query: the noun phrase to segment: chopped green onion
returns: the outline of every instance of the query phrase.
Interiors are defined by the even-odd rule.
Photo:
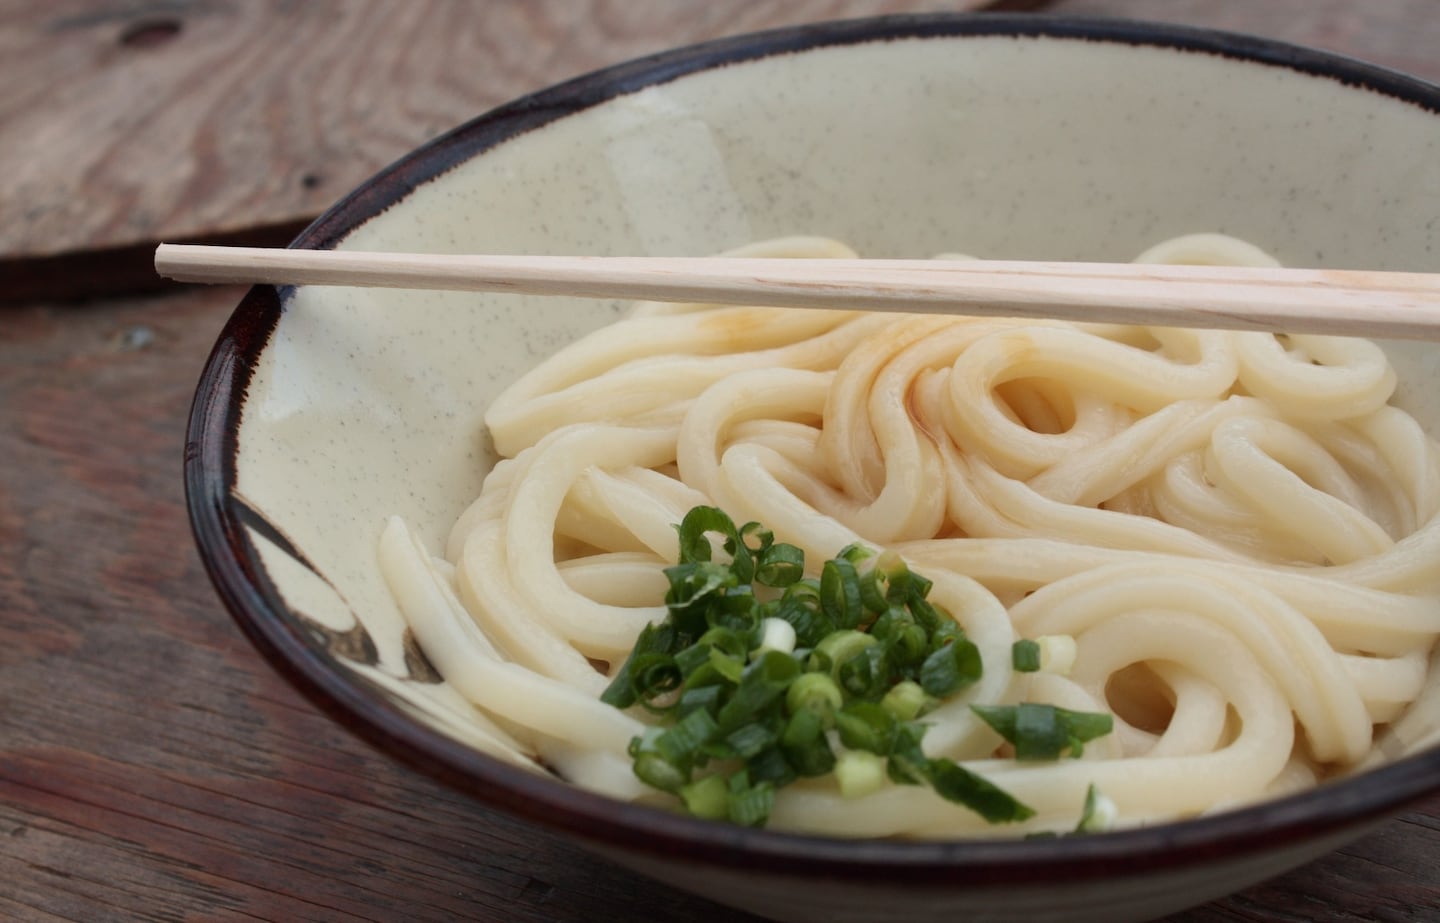
[[[841,795],[846,798],[857,798],[873,793],[882,787],[886,778],[886,761],[884,756],[861,750],[844,751],[836,760],[834,773]]]
[[[718,526],[720,531],[728,532],[733,530],[733,521],[719,509],[698,507],[688,512],[680,524],[676,526],[679,540],[679,564],[686,564],[711,561],[712,551],[710,542],[705,533]]]
[[[712,560],[712,549],[707,533],[717,533],[724,536],[724,548],[733,556],[730,568],[741,583],[749,583],[753,576],[754,566],[752,557],[732,519],[719,508],[699,506],[688,512],[677,529],[680,544],[679,557],[681,565],[707,563]]]
[[[885,572],[877,565],[872,567],[859,576],[859,587],[861,604],[868,613],[883,613],[888,607],[887,593],[888,587]]]
[[[677,714],[682,719],[687,716],[690,712],[703,709],[713,716],[718,713],[724,686],[717,684],[698,686],[688,686],[681,694],[677,704]]]
[[[705,709],[697,709],[651,741],[651,749],[676,766],[684,766],[689,764],[703,745],[713,738],[719,729],[716,719]]]
[[[1020,760],[1057,760],[1067,744],[1067,736],[1054,707],[1024,703],[1017,706],[1014,745],[1016,758]]]
[[[678,792],[688,812],[694,816],[714,820],[726,819],[728,815],[728,787],[724,775],[713,774],[681,787]]]
[[[804,590],[796,591],[805,583],[796,583],[787,588],[785,595],[774,605],[773,616],[787,622],[795,630],[797,646],[812,648],[835,629],[834,622],[821,612],[818,602],[818,589],[813,595],[806,586]]]
[[[926,693],[937,698],[945,698],[979,680],[983,673],[983,665],[979,651],[974,643],[961,636],[935,651],[927,657],[921,667],[919,681]]]
[[[732,656],[727,655],[717,648],[711,647],[708,653],[708,663],[723,679],[735,684],[741,680],[745,666],[743,661]]]
[[[930,760],[929,765],[929,782],[936,792],[948,800],[966,806],[991,823],[1006,823],[1022,821],[1034,816],[1034,811],[988,780],[950,760]]]
[[[770,782],[759,782],[752,786],[747,783],[738,786],[734,784],[734,780],[743,778],[743,774],[735,774],[728,795],[727,813],[730,821],[742,826],[757,826],[764,823],[773,808],[774,788]]]
[[[787,654],[794,653],[797,638],[795,629],[790,623],[780,618],[768,617],[761,622],[759,642],[752,652],[752,657],[769,650]]]
[[[971,705],[972,710],[1015,747],[1017,760],[1057,760],[1068,747],[1073,758],[1082,755],[1084,743],[1109,733],[1113,728],[1113,717],[1108,714],[1071,711],[1046,704],[1024,703],[1019,705],[1003,706]]]
[[[902,667],[921,663],[930,652],[930,633],[920,625],[907,609],[891,605],[875,621],[869,629],[871,635],[888,645],[892,661]]]
[[[920,723],[912,720],[898,723],[891,743],[887,770],[891,780],[899,784],[916,785],[929,783],[931,761],[923,751],[922,743],[927,727]]]
[[[635,757],[634,770],[636,776],[652,787],[669,792],[678,792],[681,787],[688,782],[688,772],[654,752],[642,752]]]
[[[843,629],[826,636],[815,648],[812,655],[817,657],[833,677],[838,675],[840,667],[867,648],[877,644],[877,640],[873,635],[853,629]]]
[[[750,647],[749,641],[737,631],[727,626],[717,626],[709,629],[695,642],[695,646],[703,646],[716,649],[729,656],[743,661],[747,657]]]
[[[905,594],[905,601],[913,605],[916,599],[925,604],[928,595],[933,586],[933,581],[916,572],[907,570],[907,578],[904,585]]]
[[[1081,818],[1075,830],[1076,833],[1098,833],[1113,829],[1118,812],[1118,808],[1113,800],[1101,793],[1092,782],[1088,788]]]
[[[774,542],[773,532],[765,527],[760,523],[752,521],[747,523],[739,529],[736,536],[752,554],[758,557],[769,549]]]
[[[711,649],[705,648],[700,648],[706,654],[706,661],[698,667],[688,676],[684,678],[684,687],[681,693],[681,699],[683,700],[684,692],[691,689],[710,686],[724,686],[731,682],[710,660]]]
[[[784,588],[784,599],[788,601],[793,600],[806,603],[818,610],[819,606],[820,584],[818,579],[806,577]]]
[[[796,712],[792,715],[781,737],[780,747],[786,758],[801,776],[817,776],[825,774],[834,768],[836,759],[825,734],[825,719],[816,710],[804,709]]]
[[[1021,639],[1013,643],[1012,650],[1012,668],[1018,672],[1037,672],[1041,667],[1041,650],[1038,642],[1028,639]]]
[[[892,687],[881,700],[881,706],[899,721],[911,721],[929,709],[934,701],[917,682],[905,680]]]
[[[936,622],[931,631],[931,649],[936,650],[948,643],[960,638],[964,637],[964,630],[953,618],[950,614],[938,606],[933,606]]]
[[[823,717],[832,714],[844,704],[843,693],[833,679],[826,673],[804,673],[795,679],[787,690],[786,705],[791,715],[810,710]]]
[[[746,667],[728,702],[722,707],[718,716],[719,725],[723,728],[735,728],[748,721],[758,712],[778,697],[784,694],[788,686],[800,673],[799,665],[791,656],[770,650]]]
[[[893,601],[903,602],[907,599],[910,574],[908,566],[896,552],[887,550],[876,556],[872,565],[861,579],[862,600],[868,610],[878,613],[885,611]]]
[[[857,699],[871,700],[882,696],[892,683],[888,647],[882,644],[873,644],[862,649],[854,656],[837,665],[833,672],[842,689]]]
[[[657,652],[636,656],[629,664],[632,697],[651,711],[664,711],[666,706],[658,701],[681,686],[683,678],[673,656]]]
[[[825,562],[822,568],[820,586],[820,599],[822,611],[841,629],[856,629],[864,620],[864,611],[858,575],[853,564],[841,557]]]
[[[864,750],[880,755],[888,755],[891,751],[895,740],[897,723],[894,717],[880,705],[872,702],[852,701],[835,714],[835,722],[842,744],[853,750]]]
[[[1110,733],[1113,729],[1113,716],[1105,713],[1088,713],[1059,710],[1062,714],[1062,723],[1067,734],[1068,743],[1073,757],[1080,757],[1083,753],[1083,744]]]
[[[697,643],[678,652],[674,656],[674,661],[683,678],[688,681],[697,669],[709,663],[711,648]]]
[[[641,631],[629,656],[600,697],[601,701],[619,708],[627,708],[635,704],[638,698],[635,690],[634,667],[637,659],[652,653],[669,653],[675,647],[675,632],[673,626],[649,624]]]
[[[916,589],[917,581],[923,580],[928,592],[930,581],[911,573],[911,596],[907,603],[908,609],[922,628],[933,636],[941,628],[942,622],[947,622],[958,631],[958,626],[946,612],[942,617],[942,610],[930,602]]]
[[[799,774],[778,746],[771,746],[747,760],[746,768],[750,775],[757,783],[762,782],[770,783],[776,789],[790,784],[799,778]]]
[[[757,605],[751,586],[747,584],[742,586],[727,587],[712,603],[704,615],[711,630],[721,628],[735,633],[747,639],[751,637],[758,628],[760,619]]]
[[[725,741],[736,758],[748,759],[777,743],[777,734],[759,721],[744,725],[726,736]]]
[[[833,774],[846,797],[860,797],[886,784],[921,785],[998,823],[1030,817],[1030,808],[951,759],[927,757],[921,745],[927,728],[918,718],[984,675],[980,651],[949,612],[927,600],[932,581],[912,571],[900,554],[853,544],[806,577],[803,552],[753,521],[740,526],[716,507],[696,507],[678,524],[679,563],[667,569],[666,618],[644,630],[600,698],[615,707],[642,706],[659,717],[628,746],[635,773],[646,784],[677,796],[677,802],[695,816],[761,826],[771,815],[776,790],[804,778]],[[978,714],[1012,743],[1022,760],[1081,754],[1084,743],[1110,730],[1111,716],[1068,712],[1048,706],[975,706]],[[1047,668],[1047,638],[1015,644],[1011,664],[1019,671]],[[1088,816],[1101,810],[1087,803]]]
[[[779,543],[767,547],[760,555],[755,577],[756,582],[769,587],[788,587],[803,578],[804,570],[804,558],[803,551],[794,545]]]

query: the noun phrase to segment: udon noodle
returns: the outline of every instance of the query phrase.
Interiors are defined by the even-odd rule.
[[[831,780],[806,780],[777,792],[771,827],[845,836],[971,837],[1071,829],[1091,783],[1114,802],[1121,826],[1199,815],[1312,785],[1365,759],[1377,727],[1393,719],[1419,694],[1440,622],[1440,454],[1413,418],[1389,404],[1396,378],[1381,348],[1364,340],[1086,324],[641,303],[628,318],[570,345],[513,384],[485,415],[500,461],[436,558],[396,519],[387,526],[380,551],[383,570],[421,647],[445,679],[476,706],[475,724],[496,752],[548,767],[574,783],[627,800],[654,796],[632,773],[625,747],[651,717],[602,705],[597,698],[645,625],[664,616],[662,569],[677,557],[674,526],[694,505],[720,506],[738,522],[760,520],[817,565],[852,541],[895,550],[935,582],[931,598],[952,612],[985,657],[984,679],[928,716],[927,754],[957,759],[1036,809],[1033,820],[999,829],[922,787],[891,785],[861,798],[843,799]],[[968,705],[1023,701],[1115,714],[1115,732],[1086,746],[1082,758],[1037,764],[1015,762]],[[1140,261],[1274,264],[1264,252],[1233,238],[1205,234],[1166,242],[1139,256]],[[1074,665],[1021,674],[1010,668],[1016,638],[1073,639]],[[804,237],[755,245],[737,255],[854,257],[841,243]]]

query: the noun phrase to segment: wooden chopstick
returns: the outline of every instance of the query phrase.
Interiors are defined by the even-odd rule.
[[[358,286],[479,291],[722,304],[1054,319],[1143,325],[1440,340],[1440,273],[1062,262],[458,255],[222,247],[160,244],[154,262],[161,276],[184,282]]]

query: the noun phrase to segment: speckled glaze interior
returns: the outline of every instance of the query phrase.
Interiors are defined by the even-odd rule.
[[[1440,271],[1440,89],[1349,61],[1258,40],[1185,29],[1030,17],[933,16],[832,24],[711,43],[594,74],[495,111],[415,152],[342,201],[299,239],[295,246],[417,251],[702,255],[778,234],[820,234],[842,238],[866,255],[904,257],[959,250],[983,257],[1124,260],[1167,236],[1212,229],[1252,239],[1289,264]],[[416,768],[670,882],[779,919],[1145,919],[1229,892],[1322,854],[1440,785],[1440,684],[1383,743],[1386,765],[1320,791],[1184,824],[1073,840],[999,843],[852,843],[722,827],[606,800],[478,751],[463,702],[415,650],[376,568],[376,540],[386,515],[401,514],[438,544],[493,462],[480,417],[497,390],[562,344],[616,317],[622,305],[568,299],[383,290],[256,288],[237,310],[208,363],[192,415],[186,470],[195,535],[220,594],[250,637],[287,677],[355,731]],[[1397,399],[1440,435],[1440,348],[1393,343],[1404,384]]]

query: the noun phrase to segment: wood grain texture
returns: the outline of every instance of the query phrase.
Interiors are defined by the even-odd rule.
[[[1042,5],[1060,13],[1127,16],[1243,30],[1346,52],[1440,81],[1440,61],[1431,52],[1440,34],[1432,0],[1318,0],[1226,5],[1210,0],[1001,0],[795,0],[781,4],[733,0],[408,0],[403,4],[364,0],[57,0],[41,4],[0,0],[0,260],[0,302],[150,290],[159,283],[148,269],[147,251],[159,240],[281,245],[347,190],[418,144],[502,102],[597,68],[680,44],[821,19],[970,8],[1024,9]],[[1403,31],[1384,28],[1400,20],[1413,25]]]
[[[34,257],[283,224],[314,215],[361,180],[418,144],[502,102],[590,70],[679,44],[817,19],[983,5],[974,3],[802,0],[781,4],[661,0],[487,0],[408,0],[404,3],[333,0],[165,3],[7,0],[0,7],[0,55],[9,76],[0,90],[0,187],[8,220],[0,225],[0,255]]]
[[[1131,18],[1176,23],[1260,35],[1342,54],[1398,70],[1431,82],[1440,82],[1440,57],[1435,51],[1440,45],[1440,6],[1433,0],[1272,0],[1248,3],[1208,0],[1062,0],[1048,5],[1050,10],[1066,14]]]
[[[220,606],[192,547],[181,486],[185,415],[201,365],[240,293],[227,287],[123,298],[111,295],[75,305],[33,299],[0,307],[0,919],[24,921],[197,920],[631,921],[737,923],[754,919],[622,872],[556,838],[472,803],[369,749],[310,706],[261,660]],[[15,253],[46,255],[56,284],[78,271],[70,253],[122,255],[140,239],[274,229],[319,210],[386,160],[493,103],[606,63],[687,41],[805,19],[955,5],[827,0],[756,4],[735,0],[504,0],[386,4],[331,1],[0,0],[0,268]],[[1440,921],[1440,798],[1433,798],[1351,846],[1281,878],[1171,919],[1170,923]],[[1214,24],[1306,41],[1437,77],[1435,0],[1297,0],[1243,4],[1212,0],[1073,0],[1055,9]]]
[[[153,290],[162,286],[149,267],[149,251],[161,240],[280,246],[353,186],[417,145],[503,102],[600,67],[681,44],[820,19],[979,7],[1030,8],[1035,0],[796,0],[784,3],[696,0],[306,0],[54,0],[0,0],[0,208],[0,303]]]
[[[313,216],[358,182],[414,146],[506,100],[592,69],[678,44],[819,19],[997,4],[863,0],[796,0],[786,3],[712,2],[708,0],[487,0],[409,0],[405,3],[333,0],[188,0],[184,2],[64,0],[42,4],[7,0],[0,4],[0,55],[7,78],[0,86],[0,255],[11,260],[232,233],[254,227],[289,226]],[[1440,23],[1432,0],[1344,0],[1226,5],[1207,0],[1076,0],[1049,4],[1054,11],[1088,15],[1121,15],[1245,30],[1339,50],[1440,80]],[[1400,20],[1411,25],[1403,31],[1383,28]]]

